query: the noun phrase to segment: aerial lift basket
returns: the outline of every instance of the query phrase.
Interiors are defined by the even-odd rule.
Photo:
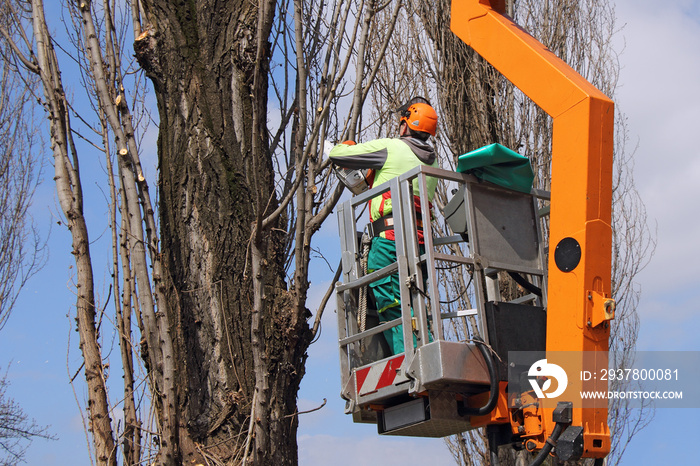
[[[537,202],[533,194],[516,191],[481,180],[471,175],[428,167],[418,167],[403,175],[354,197],[340,206],[338,212],[342,257],[343,282],[336,285],[342,395],[347,401],[346,411],[358,422],[376,422],[380,434],[440,437],[471,429],[470,418],[460,408],[470,396],[491,391],[494,376],[486,356],[492,357],[497,364],[506,360],[508,350],[543,350],[546,293],[528,293],[515,302],[503,303],[499,291],[499,272],[525,276],[537,290],[547,290]],[[397,261],[385,268],[363,275],[360,267],[357,216],[367,201],[387,191],[391,191],[397,254]],[[366,330],[360,331],[357,322],[359,288],[392,274],[399,275],[401,319],[380,323],[375,310],[368,309]],[[472,279],[473,308],[451,311],[438,304],[446,291],[439,283],[438,269],[447,265],[460,266]],[[435,177],[454,187],[452,199],[444,209],[445,216],[430,211],[426,183],[427,177]],[[382,332],[402,324],[406,352],[396,355],[389,354]],[[509,323],[512,312],[531,322],[534,338],[529,340],[509,333],[523,333]],[[424,219],[434,217],[433,224],[449,224],[451,232],[441,233],[428,222],[423,222],[425,245],[419,245],[416,232],[416,218],[419,214]],[[473,323],[461,338],[455,338],[448,328],[468,321]],[[482,346],[490,345],[499,356],[484,354]],[[422,212],[415,212],[414,196],[420,196]],[[448,247],[459,248],[464,254],[448,254]],[[498,381],[505,380],[504,375],[496,375]]]

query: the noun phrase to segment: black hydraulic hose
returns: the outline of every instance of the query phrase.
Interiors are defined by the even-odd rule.
[[[566,424],[562,423],[556,423],[551,435],[547,440],[544,446],[540,451],[533,461],[529,466],[537,466],[541,465],[548,456],[555,444],[559,437],[563,431]]]
[[[499,435],[498,426],[494,425],[489,425],[487,428],[488,441],[490,454],[490,466],[499,466],[498,449],[499,445],[498,440]]]
[[[497,369],[492,355],[489,348],[484,341],[476,337],[474,341],[477,345],[486,363],[488,369],[490,381],[490,396],[488,402],[483,406],[479,408],[472,408],[464,406],[460,406],[458,409],[460,415],[472,415],[481,416],[490,413],[495,407],[497,403],[499,390],[498,384],[499,380]]]
[[[538,287],[530,282],[518,273],[509,271],[508,273],[511,278],[518,284],[524,288],[528,291],[542,298],[542,290]]]

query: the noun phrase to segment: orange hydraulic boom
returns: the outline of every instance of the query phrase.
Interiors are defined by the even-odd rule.
[[[548,299],[546,348],[548,359],[558,352],[565,352],[576,360],[574,365],[591,367],[590,355],[594,352],[595,368],[607,368],[607,354],[610,329],[609,322],[614,316],[614,302],[610,299],[611,285],[611,217],[614,104],[611,100],[506,16],[504,0],[454,0],[452,4],[451,30],[476,51],[553,118],[552,176],[548,274]],[[610,436],[607,421],[607,403],[588,408],[573,400],[571,425],[583,428],[583,457],[605,457],[610,449]],[[518,426],[524,437],[530,439],[528,449],[542,449],[555,428],[552,418],[554,408],[545,406],[544,414],[534,422],[526,422]],[[607,391],[607,382],[602,380],[578,381],[569,374],[569,389]],[[483,423],[507,422],[502,410],[496,409]]]

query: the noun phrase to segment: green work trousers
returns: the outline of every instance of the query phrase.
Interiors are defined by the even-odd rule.
[[[373,292],[380,322],[386,322],[391,321],[401,317],[400,298],[400,286],[398,274],[393,274],[374,282],[369,285]],[[396,246],[394,241],[375,236],[372,240],[371,248],[368,257],[368,271],[371,272],[382,268],[396,262]],[[394,354],[404,353],[403,326],[399,325],[383,332],[386,341]],[[413,335],[413,346],[417,345],[416,335]]]

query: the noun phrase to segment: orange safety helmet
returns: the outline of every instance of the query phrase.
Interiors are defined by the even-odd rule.
[[[412,99],[398,110],[400,114],[400,122],[406,122],[407,126],[414,131],[425,132],[435,137],[437,126],[437,114],[427,100],[421,97],[417,97]]]

